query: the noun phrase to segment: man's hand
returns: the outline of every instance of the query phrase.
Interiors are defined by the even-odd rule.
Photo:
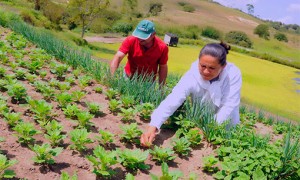
[[[149,126],[146,133],[143,133],[140,138],[140,142],[142,146],[147,147],[148,147],[153,144],[151,143],[153,142],[156,135],[157,128],[154,126]]]
[[[159,73],[158,71],[159,77],[159,84],[160,86],[164,86],[165,84],[168,72],[168,68],[167,64],[163,65],[159,65]]]
[[[125,56],[126,56],[123,52],[119,51],[115,54],[115,55],[111,62],[110,63],[110,67],[111,75],[113,75],[119,66],[120,63]]]

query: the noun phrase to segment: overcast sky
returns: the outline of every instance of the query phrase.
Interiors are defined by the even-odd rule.
[[[239,9],[247,13],[248,13],[247,6],[247,4],[252,4],[254,7],[254,11],[253,15],[257,16],[262,19],[267,20],[278,21],[282,22],[286,24],[296,24],[300,25],[300,0],[213,0],[225,6],[226,6]]]

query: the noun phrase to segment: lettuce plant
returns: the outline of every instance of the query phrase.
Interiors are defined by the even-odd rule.
[[[86,157],[93,165],[94,168],[93,173],[94,173],[99,177],[108,178],[112,177],[112,176],[117,173],[110,167],[113,165],[118,163],[116,151],[107,151],[101,146],[97,146],[93,151],[93,155],[90,155]]]
[[[171,161],[177,157],[175,155],[174,157],[174,152],[171,148],[167,148],[159,147],[155,145],[153,149],[154,150],[150,150],[150,154],[152,155],[152,159],[158,162],[159,163],[161,163]]]
[[[90,113],[96,115],[101,113],[100,108],[101,108],[100,104],[92,102],[86,102],[88,108]]]
[[[71,84],[69,85],[74,85],[75,83],[75,77],[74,76],[70,76],[66,78],[65,81],[69,83]]]
[[[39,74],[42,79],[44,79],[46,77],[47,73],[47,71],[40,71]]]
[[[0,66],[0,77],[4,77],[6,73],[6,71],[7,71],[4,67]],[[1,55],[0,54],[0,56],[1,56]]]
[[[119,156],[119,161],[124,167],[134,171],[139,169],[141,170],[145,170],[150,168],[148,164],[147,166],[144,162],[147,160],[149,153],[149,151],[144,151],[144,152],[139,149],[131,150],[127,149],[121,150],[122,149],[117,149],[117,152]]]
[[[120,97],[123,107],[126,109],[133,106],[135,102],[134,97],[132,96],[127,95],[123,95],[122,97],[121,95],[121,99]]]
[[[3,116],[4,113],[8,113],[9,111],[9,107],[8,109],[7,102],[4,100],[0,99],[0,118],[2,114]]]
[[[191,144],[186,137],[180,137],[182,138],[177,139],[179,138],[173,139],[172,143],[173,147],[173,150],[180,155],[185,156],[186,156],[190,153],[191,149],[190,146]]]
[[[26,71],[21,69],[17,69],[15,72],[16,78],[19,80],[24,80],[25,78]]]
[[[17,133],[16,135],[18,138],[18,142],[26,144],[28,144],[32,143],[35,139],[34,140],[33,136],[40,133],[40,131],[37,131],[32,123],[22,122],[18,123],[13,129]]]
[[[67,138],[66,137],[66,135],[63,135],[61,131],[57,129],[53,130],[47,130],[47,134],[44,135],[46,139],[48,139],[50,142],[52,146],[56,146],[62,143],[63,139]]]
[[[137,123],[130,123],[132,124],[122,126],[120,127],[123,131],[124,133],[120,135],[121,140],[125,140],[123,141],[134,143],[132,142],[139,143],[139,138],[142,133],[143,132],[139,129],[138,128]]]
[[[83,89],[88,86],[89,86],[93,78],[92,77],[87,75],[82,75],[84,76],[81,76],[77,79],[79,80],[78,84],[81,89]]]
[[[78,126],[82,128],[86,128],[92,125],[92,122],[89,121],[93,118],[94,118],[94,115],[89,113],[88,111],[80,111],[76,113],[77,118],[78,122]]]
[[[76,173],[74,174],[72,175],[74,176],[71,176],[66,172],[63,171],[60,177],[60,180],[77,180],[78,178]]]
[[[63,125],[62,125],[58,122],[56,120],[53,120],[49,121],[45,127],[46,131],[52,131],[57,130],[62,131],[63,127]]]
[[[105,92],[105,94],[108,100],[110,100],[115,99],[118,93],[118,91],[111,88],[109,89]]]
[[[24,100],[27,95],[27,92],[25,87],[20,83],[13,83],[15,84],[7,85],[8,92],[7,90],[8,95],[12,97],[14,99],[20,102],[22,100]]]
[[[17,113],[11,112],[13,113],[5,113],[3,114],[5,118],[5,119],[10,127],[15,127],[21,119],[21,113]]]
[[[214,171],[218,170],[218,168],[214,166],[217,164],[218,160],[217,158],[216,158],[212,155],[204,157],[203,156],[202,162],[203,160],[204,166],[204,170],[208,172],[216,172]]]
[[[162,176],[159,177],[153,174],[150,174],[152,180],[177,180],[184,175],[183,174],[181,171],[169,171],[169,169],[167,163],[163,162],[161,167],[162,171]]]
[[[52,148],[49,144],[44,144],[40,145],[34,144],[35,145],[31,147],[32,151],[34,151],[36,155],[33,159],[35,163],[45,165],[50,165],[55,163],[55,159],[54,161],[53,157],[58,155],[62,152],[63,148],[61,147]]]
[[[69,104],[64,108],[62,108],[63,111],[66,117],[73,119],[76,119],[77,117],[76,113],[77,114],[80,110],[79,107],[75,104]]]
[[[113,136],[114,138],[114,134],[110,133],[112,132],[101,130],[100,128],[99,132],[100,136],[96,136],[96,138],[100,143],[102,145],[106,147],[111,143],[113,143],[114,139]]]
[[[119,101],[115,99],[111,99],[109,102],[109,109],[112,113],[116,113],[119,109],[120,102]]]
[[[35,60],[31,61],[31,62],[27,64],[27,69],[28,69],[30,73],[34,74],[38,74],[38,70],[39,70],[43,67],[44,63],[43,61],[39,60]]]
[[[201,134],[200,134],[198,129],[191,129],[186,133],[184,133],[184,135],[188,140],[191,144],[192,147],[194,147],[200,144],[202,139],[203,138]]]
[[[78,90],[72,92],[73,98],[74,101],[78,102],[87,94],[85,92]]]
[[[64,64],[59,64],[57,65],[56,65],[55,69],[52,69],[50,70],[52,73],[57,75],[57,79],[63,80],[61,79],[64,78],[67,71],[68,71],[69,67],[68,65]]]
[[[98,86],[94,88],[94,91],[97,93],[101,94],[103,92],[103,88],[100,86]]]
[[[16,173],[12,170],[7,169],[17,163],[17,160],[8,160],[6,156],[2,154],[0,154],[0,179],[7,178],[12,178],[17,175],[15,174]]]
[[[37,75],[28,73],[25,75],[25,78],[31,83],[33,83],[37,77]]]
[[[68,90],[70,90],[71,87],[69,82],[61,82],[57,84],[58,89],[63,92],[64,92]]]
[[[150,103],[143,103],[139,109],[139,116],[144,120],[150,120],[151,115],[155,107],[154,104]]]
[[[75,149],[81,152],[86,149],[86,144],[92,143],[94,141],[88,137],[89,135],[89,134],[86,129],[82,128],[84,129],[76,129],[72,131],[69,133],[70,137],[70,141],[71,140],[73,144],[69,147],[72,149]]]
[[[48,103],[44,100],[34,100],[30,99],[32,100],[28,100],[28,102],[30,106],[30,111],[34,113],[34,118],[41,126],[45,126],[48,122],[50,119],[52,115],[51,113],[52,109],[53,108],[51,104]]]
[[[123,118],[121,120],[125,122],[133,121],[135,117],[136,113],[136,111],[132,108],[124,109],[126,108],[121,108],[121,110],[120,108],[121,112],[117,114]]]
[[[56,95],[56,99],[58,103],[61,108],[65,108],[67,105],[68,104],[72,102],[72,95],[67,93],[68,92],[63,92],[65,93],[58,94]]]

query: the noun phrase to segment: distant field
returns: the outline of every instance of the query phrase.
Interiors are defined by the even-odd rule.
[[[300,85],[296,85],[296,83],[293,79],[300,76],[296,74],[297,69],[258,59],[234,52],[230,52],[228,56],[228,60],[236,64],[241,69],[243,78],[242,93],[242,101],[252,105],[260,109],[271,112],[273,114],[297,121],[300,121],[300,94],[295,91],[300,88]],[[183,46],[181,45],[177,47],[169,47],[169,68],[170,72],[181,74],[188,70],[192,62],[196,60],[200,51],[201,47],[191,46]],[[120,44],[112,44],[96,43],[99,47],[113,50],[117,50]],[[111,59],[114,54],[108,54],[98,51],[96,55],[106,59]]]

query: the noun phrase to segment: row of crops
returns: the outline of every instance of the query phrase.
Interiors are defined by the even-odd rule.
[[[37,164],[48,167],[55,166],[55,157],[64,151],[71,149],[84,156],[91,164],[93,173],[100,178],[114,178],[119,177],[131,179],[142,170],[152,169],[146,162],[149,157],[162,168],[162,173],[156,175],[152,174],[151,179],[167,178],[174,179],[188,177],[192,179],[199,179],[197,171],[186,175],[179,171],[168,171],[168,164],[179,158],[189,157],[194,149],[206,142],[217,147],[212,154],[203,158],[203,165],[202,170],[217,179],[298,179],[300,175],[299,164],[300,153],[299,142],[300,126],[281,122],[245,107],[241,107],[241,116],[242,124],[232,128],[227,125],[217,126],[211,118],[211,114],[203,105],[186,103],[183,108],[175,114],[165,126],[177,132],[168,147],[163,147],[155,144],[148,151],[139,146],[139,137],[142,132],[140,122],[146,123],[152,111],[167,94],[178,79],[171,76],[168,80],[168,85],[165,89],[161,89],[156,85],[144,78],[135,77],[130,81],[115,77],[110,77],[107,66],[103,63],[93,61],[87,53],[80,53],[46,33],[45,36],[26,24],[19,23],[8,25],[13,29],[25,36],[9,32],[0,43],[0,88],[1,92],[0,103],[1,118],[17,138],[17,142],[34,152],[33,161]],[[107,100],[107,109],[111,116],[119,118],[121,123],[119,134],[104,130],[94,119],[103,117],[107,110],[96,102],[87,100],[86,96],[103,93]],[[16,160],[7,158],[6,154],[0,154],[2,177],[8,178],[20,175],[8,170],[18,166]],[[256,134],[255,129],[257,122],[271,128],[275,134],[264,135]],[[28,42],[24,36],[48,51],[50,54]],[[75,178],[66,173],[62,173],[61,179]],[[72,128],[64,127],[65,121],[71,121]],[[284,138],[274,139],[276,134],[282,134]],[[130,144],[137,148],[127,148],[123,145]],[[117,149],[114,144],[123,146]],[[60,63],[54,57],[60,58]],[[116,76],[122,76],[120,71]],[[199,134],[199,128],[204,134]],[[122,167],[122,172],[116,167]],[[98,83],[106,85],[109,89]]]

